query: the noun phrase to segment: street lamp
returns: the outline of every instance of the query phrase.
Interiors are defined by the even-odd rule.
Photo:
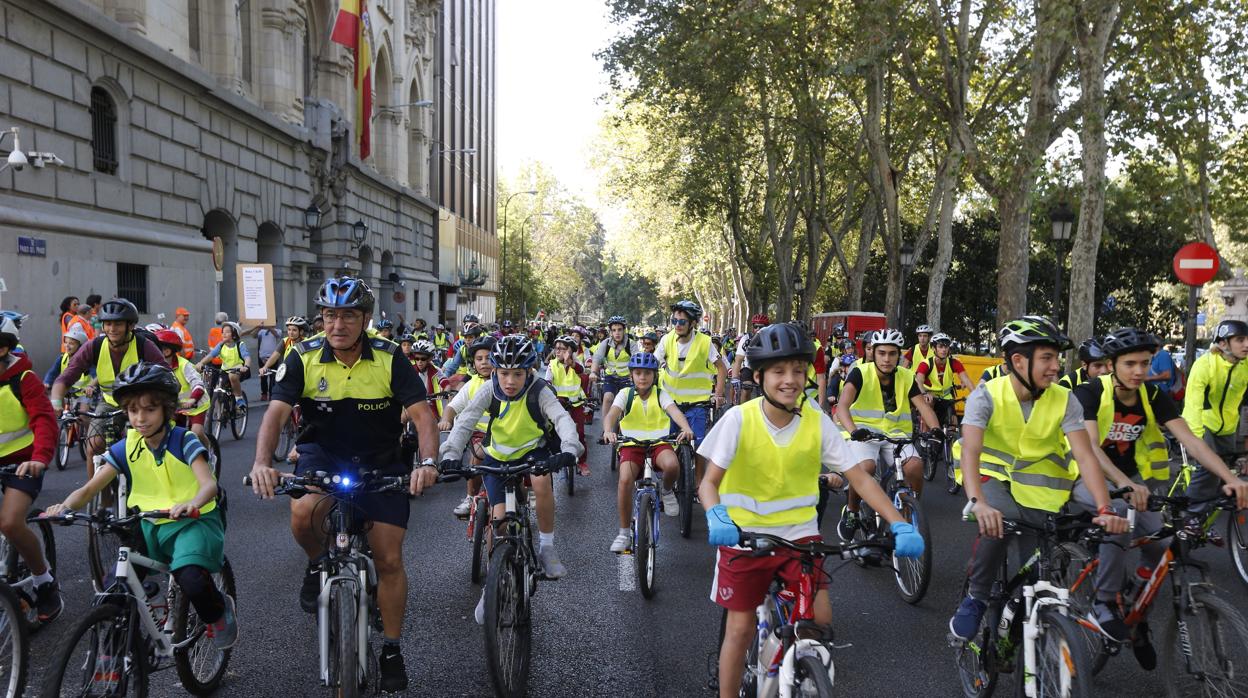
[[[798,298],[798,309],[794,318],[800,320],[800,314],[801,300],[805,288],[805,284],[803,280],[800,276],[796,276],[794,282],[794,290]]]
[[[524,265],[521,270],[519,290],[521,297],[521,315],[527,322],[527,292],[526,281],[529,269],[529,262],[527,254],[527,236],[526,232],[528,222],[535,217],[552,217],[554,213],[547,211],[530,214],[522,223],[520,240],[521,248],[520,255],[524,261]]]
[[[370,118],[375,119],[378,115],[384,111],[397,111],[405,107],[429,107],[433,105],[433,100],[425,99],[402,104],[378,106]]]
[[[320,230],[323,213],[317,204],[314,202],[303,212],[304,216],[305,230],[304,239],[310,239],[312,233]]]
[[[899,306],[897,315],[898,329],[904,331],[905,323],[907,279],[915,263],[916,251],[911,241],[904,241],[900,249],[900,256],[901,274],[899,298]]]
[[[358,249],[363,246],[368,234],[369,230],[367,223],[362,220],[357,220],[352,227],[353,249]]]
[[[506,199],[504,209],[502,259],[500,291],[500,295],[506,294],[506,301],[512,301],[512,294],[507,289],[507,221],[508,207],[512,199],[516,196],[524,194],[527,195],[536,195],[538,190],[527,190],[513,193]],[[505,318],[510,310],[510,306],[508,302],[504,302],[502,308]]]
[[[1054,242],[1056,262],[1053,310],[1055,321],[1061,316],[1062,285],[1065,256],[1064,242],[1070,238],[1075,216],[1074,212],[1065,201],[1061,202],[1049,212],[1052,228],[1052,237]]]

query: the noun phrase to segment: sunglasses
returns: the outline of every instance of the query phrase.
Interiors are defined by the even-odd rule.
[[[679,326],[684,326],[690,324],[688,319],[672,317],[670,321],[672,325]]]

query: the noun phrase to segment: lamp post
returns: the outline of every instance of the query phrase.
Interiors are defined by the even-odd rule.
[[[522,222],[520,239],[521,249],[520,256],[524,261],[524,265],[521,269],[519,285],[520,301],[520,306],[522,318],[527,322],[527,294],[526,281],[529,269],[529,261],[527,255],[527,225],[530,220],[535,217],[552,217],[554,213],[546,211],[531,214]]]
[[[305,231],[304,239],[310,239],[312,234],[321,229],[321,221],[323,213],[314,201],[304,212]]]
[[[1069,239],[1075,218],[1075,214],[1064,200],[1050,211],[1050,216],[1056,261],[1054,299],[1053,305],[1054,321],[1060,322],[1060,317],[1062,313],[1062,286],[1065,256],[1065,241]]]
[[[914,266],[916,253],[912,243],[907,241],[902,244],[900,251],[900,257],[901,273],[899,295],[899,305],[897,315],[898,329],[904,331],[906,320],[906,290],[908,277]]]
[[[500,297],[505,293],[506,296],[502,304],[503,317],[507,317],[510,309],[510,303],[513,294],[508,291],[507,262],[507,223],[508,209],[510,202],[514,197],[522,194],[531,195],[537,195],[537,190],[528,190],[513,193],[506,199],[504,207],[503,232],[503,239],[501,268]]]
[[[794,279],[794,290],[796,294],[798,303],[794,314],[796,320],[801,320],[800,312],[801,308],[801,301],[805,288],[805,284],[802,278],[799,276]]]
[[[368,224],[361,219],[356,221],[352,226],[352,235],[353,249],[358,249],[362,247],[367,237],[369,230]]]

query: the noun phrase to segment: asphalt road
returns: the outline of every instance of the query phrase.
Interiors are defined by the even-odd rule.
[[[708,663],[715,652],[720,610],[708,599],[715,551],[706,543],[701,511],[695,518],[694,536],[681,540],[673,519],[665,519],[658,561],[658,594],[648,602],[634,588],[630,560],[607,551],[617,528],[614,492],[605,446],[591,445],[591,476],[579,479],[575,497],[559,494],[556,542],[570,574],[560,581],[540,583],[535,599],[535,641],[531,696],[707,696]],[[935,487],[922,499],[933,520],[934,580],[926,598],[915,607],[901,601],[890,572],[833,562],[832,594],[837,642],[837,688],[848,696],[953,696],[960,691],[951,652],[946,643],[947,620],[954,607],[973,536],[972,526],[957,519],[963,500]],[[261,409],[255,409],[248,437],[236,442],[227,434],[223,439],[224,483],[231,490],[227,553],[237,577],[241,633],[220,696],[313,696],[330,694],[318,684],[314,618],[298,609],[297,590],[305,560],[289,536],[286,501],[261,502],[240,485],[251,465]],[[463,524],[449,513],[463,494],[463,483],[446,484],[414,502],[405,551],[410,588],[403,640],[412,696],[488,696],[491,692],[483,652],[483,633],[471,617],[481,589],[469,582],[470,548]],[[62,635],[90,603],[83,528],[57,528],[58,563],[67,609],[63,617],[34,637],[29,693],[39,686]],[[1128,653],[1113,660],[1095,682],[1098,695],[1113,696],[1161,691],[1158,678],[1140,670]],[[39,504],[58,501],[85,478],[84,464],[75,457],[66,472],[49,471]],[[1248,602],[1221,549],[1206,549],[1198,554],[1213,564],[1213,578],[1243,611]],[[181,695],[174,671],[153,676],[153,696]],[[834,536],[835,512],[825,522],[825,535]],[[600,429],[597,421],[590,429],[592,443]]]

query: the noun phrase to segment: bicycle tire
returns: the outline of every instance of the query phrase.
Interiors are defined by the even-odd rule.
[[[288,454],[293,447],[297,436],[292,416],[288,417],[279,433],[278,445],[274,453],[274,460],[278,462],[286,462]]]
[[[496,696],[504,698],[518,698],[526,693],[531,663],[532,626],[529,618],[525,566],[515,542],[508,540],[498,543],[491,557],[486,581],[484,626],[485,653],[491,681]]]
[[[26,624],[17,620],[22,617],[21,605],[17,595],[9,585],[0,582],[0,689],[6,698],[19,698],[24,694],[29,664],[29,640]]]
[[[1074,621],[1053,608],[1040,610],[1037,617],[1043,629],[1036,641],[1036,670],[1037,698],[1086,698],[1092,695],[1091,684],[1092,673],[1086,651],[1086,644],[1080,636],[1085,634]],[[1024,684],[1028,675],[1023,667],[1024,653],[1019,651],[1016,670],[1017,690],[1016,695],[1024,696]]]
[[[923,466],[922,475],[924,480],[930,482],[934,480],[937,468],[938,461],[933,455],[934,448],[929,446],[923,448],[921,455]]]
[[[610,465],[610,470],[612,474],[618,471],[619,463],[619,453],[618,446],[611,448]],[[615,481],[616,477],[612,476],[610,480]]]
[[[361,677],[358,652],[358,635],[357,600],[350,585],[343,583],[334,584],[330,594],[331,650],[331,677],[337,680],[331,682],[339,688],[337,695],[341,698],[358,698],[361,693]]]
[[[677,482],[679,499],[679,525],[680,535],[684,538],[689,538],[692,532],[693,514],[696,491],[696,472],[692,447],[685,442],[677,446],[677,452],[680,469]]]
[[[61,424],[58,431],[58,436],[57,447],[55,455],[55,464],[58,470],[64,471],[68,464],[69,452],[72,447],[71,438],[71,425],[67,424]]]
[[[206,433],[211,434],[213,438],[219,440],[225,418],[225,406],[222,398],[214,396],[211,400],[207,418]]]
[[[816,655],[803,655],[796,658],[795,671],[792,695],[828,697],[833,696],[833,682],[831,674],[832,668],[824,665]]]
[[[87,682],[98,683],[95,679],[102,673],[116,677],[121,692],[110,692],[109,695],[146,698],[148,691],[147,651],[140,651],[141,633],[136,610],[108,602],[92,608],[81,617],[61,642],[41,692],[42,698],[58,698],[63,695],[84,695]],[[67,670],[89,667],[66,689]],[[76,660],[78,646],[84,638],[89,642],[85,655]],[[123,647],[121,654],[97,655],[102,643],[104,652]]]
[[[474,498],[472,548],[472,563],[470,572],[472,584],[481,584],[486,577],[486,538],[487,522],[489,515],[489,508],[484,498]]]
[[[1248,511],[1234,511],[1225,513],[1227,520],[1227,530],[1226,534],[1227,546],[1233,568],[1236,570],[1238,578],[1243,585],[1248,586]]]
[[[1093,675],[1099,673],[1107,663],[1110,651],[1100,631],[1090,619],[1095,601],[1096,571],[1100,561],[1081,544],[1072,542],[1059,543],[1052,551],[1050,568],[1056,572],[1052,581],[1070,590],[1069,615],[1080,628]]]
[[[75,425],[74,432],[74,438],[80,457],[85,463],[87,459],[86,446],[86,440],[83,436],[81,426],[79,425]]]
[[[248,413],[249,411],[247,397],[243,394],[241,404],[236,403],[230,419],[231,432],[236,440],[240,440],[245,436],[249,422]]]
[[[113,571],[119,549],[123,543],[117,533],[103,532],[93,526],[88,528],[88,561],[94,590],[98,593],[105,591],[105,581]],[[89,504],[88,511],[93,514],[101,509],[100,502],[109,492],[116,503],[116,487],[115,483],[98,494]]]
[[[577,466],[573,465],[564,468],[566,494],[570,497],[575,496],[575,481]]]
[[[897,495],[901,506],[899,510],[905,520],[912,524],[914,528],[922,537],[925,543],[923,554],[918,558],[903,558],[894,556],[893,562],[894,574],[899,592],[903,600],[912,605],[919,603],[924,597],[930,585],[932,573],[932,542],[929,522],[917,497],[906,491]]]
[[[1157,647],[1159,654],[1157,672],[1163,678],[1167,696],[1174,698],[1192,695],[1243,695],[1248,689],[1248,673],[1245,669],[1246,661],[1241,659],[1248,644],[1248,622],[1235,607],[1208,588],[1188,585],[1191,603],[1185,599],[1179,602],[1186,621],[1188,645],[1193,653],[1191,659],[1200,675],[1190,681],[1179,681],[1188,674],[1182,651],[1178,617],[1172,617],[1163,634],[1162,641]],[[1215,681],[1221,690],[1210,689]]]
[[[208,695],[217,690],[227,669],[232,649],[217,650],[204,631],[204,627],[185,593],[177,593],[174,609],[173,643],[180,644],[195,635],[194,641],[174,652],[176,672],[184,688],[189,692],[198,696]],[[219,590],[228,597],[236,599],[235,580],[227,558],[220,571],[211,575]],[[209,661],[206,672],[202,661]]]
[[[652,599],[655,593],[655,566],[654,533],[652,529],[656,504],[653,492],[645,491],[638,494],[634,527],[633,555],[638,586],[644,599]]]

